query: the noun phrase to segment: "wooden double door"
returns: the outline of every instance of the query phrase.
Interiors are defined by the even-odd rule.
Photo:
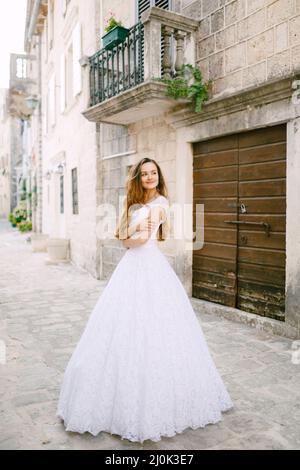
[[[197,204],[204,204],[204,245],[202,249],[193,251],[193,296],[250,312],[284,321],[285,305],[285,257],[286,197],[286,124],[237,134],[193,144],[194,226],[195,231]]]

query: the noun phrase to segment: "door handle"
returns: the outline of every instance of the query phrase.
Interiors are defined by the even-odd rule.
[[[258,222],[240,221],[224,221],[224,223],[233,224],[239,225],[240,224],[254,225],[263,227],[265,232],[268,237],[270,236],[270,231],[271,227],[269,223],[263,222]]]

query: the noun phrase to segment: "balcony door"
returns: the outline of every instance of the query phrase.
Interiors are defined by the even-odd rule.
[[[172,10],[172,0],[136,0],[136,14],[137,22],[139,22],[141,18],[142,13],[152,6],[155,6],[164,9],[168,10]],[[142,37],[141,44],[142,42],[141,53],[142,54],[141,61],[143,65],[144,63],[144,38],[142,33]],[[162,64],[162,60],[164,49],[163,37],[161,40],[161,62]],[[173,51],[173,47],[171,47],[171,51]],[[173,38],[170,39],[173,40]]]
[[[136,13],[137,21],[141,20],[141,15],[144,11],[153,6],[155,6],[164,9],[169,10],[173,9],[171,7],[172,0],[136,0]]]

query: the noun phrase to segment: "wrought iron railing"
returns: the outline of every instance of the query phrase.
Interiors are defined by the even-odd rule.
[[[125,40],[111,49],[110,50],[103,48],[89,58],[90,68],[90,106],[100,103],[118,94],[135,86],[144,81],[144,25],[140,22],[130,28],[129,33]]]

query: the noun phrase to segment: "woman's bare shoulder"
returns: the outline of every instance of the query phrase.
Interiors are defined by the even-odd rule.
[[[161,195],[160,195],[155,202],[159,203],[163,203],[164,204],[169,205],[169,201],[165,196]]]

